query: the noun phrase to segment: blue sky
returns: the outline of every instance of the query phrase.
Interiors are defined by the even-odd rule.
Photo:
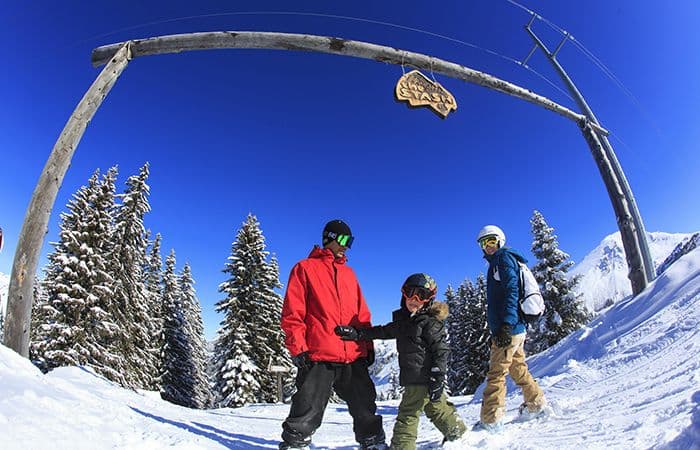
[[[533,209],[539,209],[558,234],[561,247],[577,261],[618,227],[600,175],[579,130],[572,122],[536,106],[487,89],[437,75],[435,79],[454,94],[459,109],[444,121],[425,109],[411,110],[392,98],[402,67],[334,55],[262,50],[218,50],[139,58],[131,62],[87,129],[57,198],[46,241],[56,240],[59,216],[69,197],[98,168],[120,167],[119,186],[147,160],[151,165],[151,211],[145,225],[163,235],[163,254],[175,248],[179,266],[190,261],[202,304],[207,338],[213,338],[220,319],[213,311],[231,243],[249,211],[258,216],[270,250],[278,256],[283,284],[293,264],[307,255],[327,219],[344,218],[357,237],[349,256],[377,322],[386,322],[399,301],[399,287],[407,275],[421,270],[434,275],[441,289],[484,271],[484,263],[473,239],[481,225],[494,222],[505,230],[510,245],[528,252],[531,241],[529,222]],[[423,2],[196,2],[8,2],[0,16],[0,36],[6,44],[0,80],[0,151],[2,155],[0,218],[6,241],[0,257],[0,272],[10,273],[17,236],[36,181],[65,122],[99,71],[89,64],[92,48],[124,40],[198,31],[247,30],[295,32],[355,39],[432,55],[498,76],[576,110],[545,58],[537,53],[529,64],[540,76],[509,61],[526,56],[532,44],[523,29],[528,13],[505,0],[445,2],[433,9]],[[700,102],[700,33],[700,4],[690,0],[671,2],[591,0],[584,9],[554,0],[521,3],[569,32],[611,70],[624,86],[624,91],[570,42],[558,55],[601,122],[613,135],[610,139],[630,183],[648,231],[688,232],[700,230],[697,172],[700,162],[697,106]],[[552,49],[561,39],[541,20],[533,27]],[[448,36],[452,41],[406,28]],[[41,265],[51,247],[45,244]]]

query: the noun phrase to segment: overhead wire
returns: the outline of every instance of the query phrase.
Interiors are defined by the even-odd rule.
[[[551,28],[571,41],[578,50],[602,72],[631,102],[646,119],[659,131],[659,128],[654,121],[644,109],[639,101],[631,91],[599,58],[582,43],[578,40],[570,33],[558,25],[514,0],[504,0],[514,6],[525,11],[547,25]]]

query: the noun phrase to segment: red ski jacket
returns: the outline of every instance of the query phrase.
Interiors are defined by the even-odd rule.
[[[349,325],[358,328],[365,328],[371,326],[371,316],[358,282],[353,270],[345,264],[346,258],[336,258],[330,250],[315,246],[308,258],[297,263],[292,269],[288,283],[282,311],[281,326],[285,334],[285,345],[293,357],[307,350],[312,361],[351,363],[362,357],[366,357],[372,342],[343,341],[333,332],[336,325]]]

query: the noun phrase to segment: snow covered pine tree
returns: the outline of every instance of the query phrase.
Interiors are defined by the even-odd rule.
[[[453,395],[465,395],[472,394],[483,381],[488,368],[489,352],[488,340],[489,334],[486,318],[486,301],[485,280],[481,273],[477,279],[476,284],[466,278],[455,292],[449,287],[445,295],[450,311],[447,322],[451,355],[448,377],[448,385]]]
[[[225,314],[216,342],[213,362],[215,385],[214,389],[219,407],[239,406],[251,402],[275,402],[277,395],[277,383],[269,369],[271,364],[292,367],[291,359],[286,350],[279,322],[281,315],[282,297],[273,290],[280,287],[278,265],[273,256],[271,263],[267,262],[268,253],[265,249],[265,239],[255,215],[249,214],[238,232],[224,270],[230,277],[218,287],[227,297],[216,304],[217,311]]]
[[[559,249],[559,244],[553,228],[549,227],[543,216],[539,211],[535,210],[530,221],[533,240],[531,249],[538,261],[532,271],[541,288],[546,307],[544,315],[531,331],[531,336],[526,342],[526,353],[531,354],[538,353],[552,346],[571,333],[584,325],[590,320],[590,316],[583,304],[581,297],[574,294],[573,290],[578,282],[578,277],[570,278],[566,273],[574,264],[568,254]]]
[[[52,243],[54,251],[48,255],[48,264],[43,282],[35,281],[36,302],[33,309],[30,345],[30,358],[44,372],[60,366],[85,365],[111,380],[124,384],[120,363],[120,357],[114,344],[117,328],[116,320],[110,313],[112,306],[112,280],[108,258],[112,243],[116,168],[112,168],[100,179],[98,170],[93,173],[86,186],[81,187],[67,204],[68,212],[62,213],[58,242]]]

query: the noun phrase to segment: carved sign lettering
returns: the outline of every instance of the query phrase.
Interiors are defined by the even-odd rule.
[[[414,70],[403,75],[398,81],[395,90],[395,96],[398,101],[406,101],[412,107],[416,107],[427,106],[444,119],[450,112],[457,109],[456,101],[452,94],[444,88],[438,83],[429,79],[418,70]]]

